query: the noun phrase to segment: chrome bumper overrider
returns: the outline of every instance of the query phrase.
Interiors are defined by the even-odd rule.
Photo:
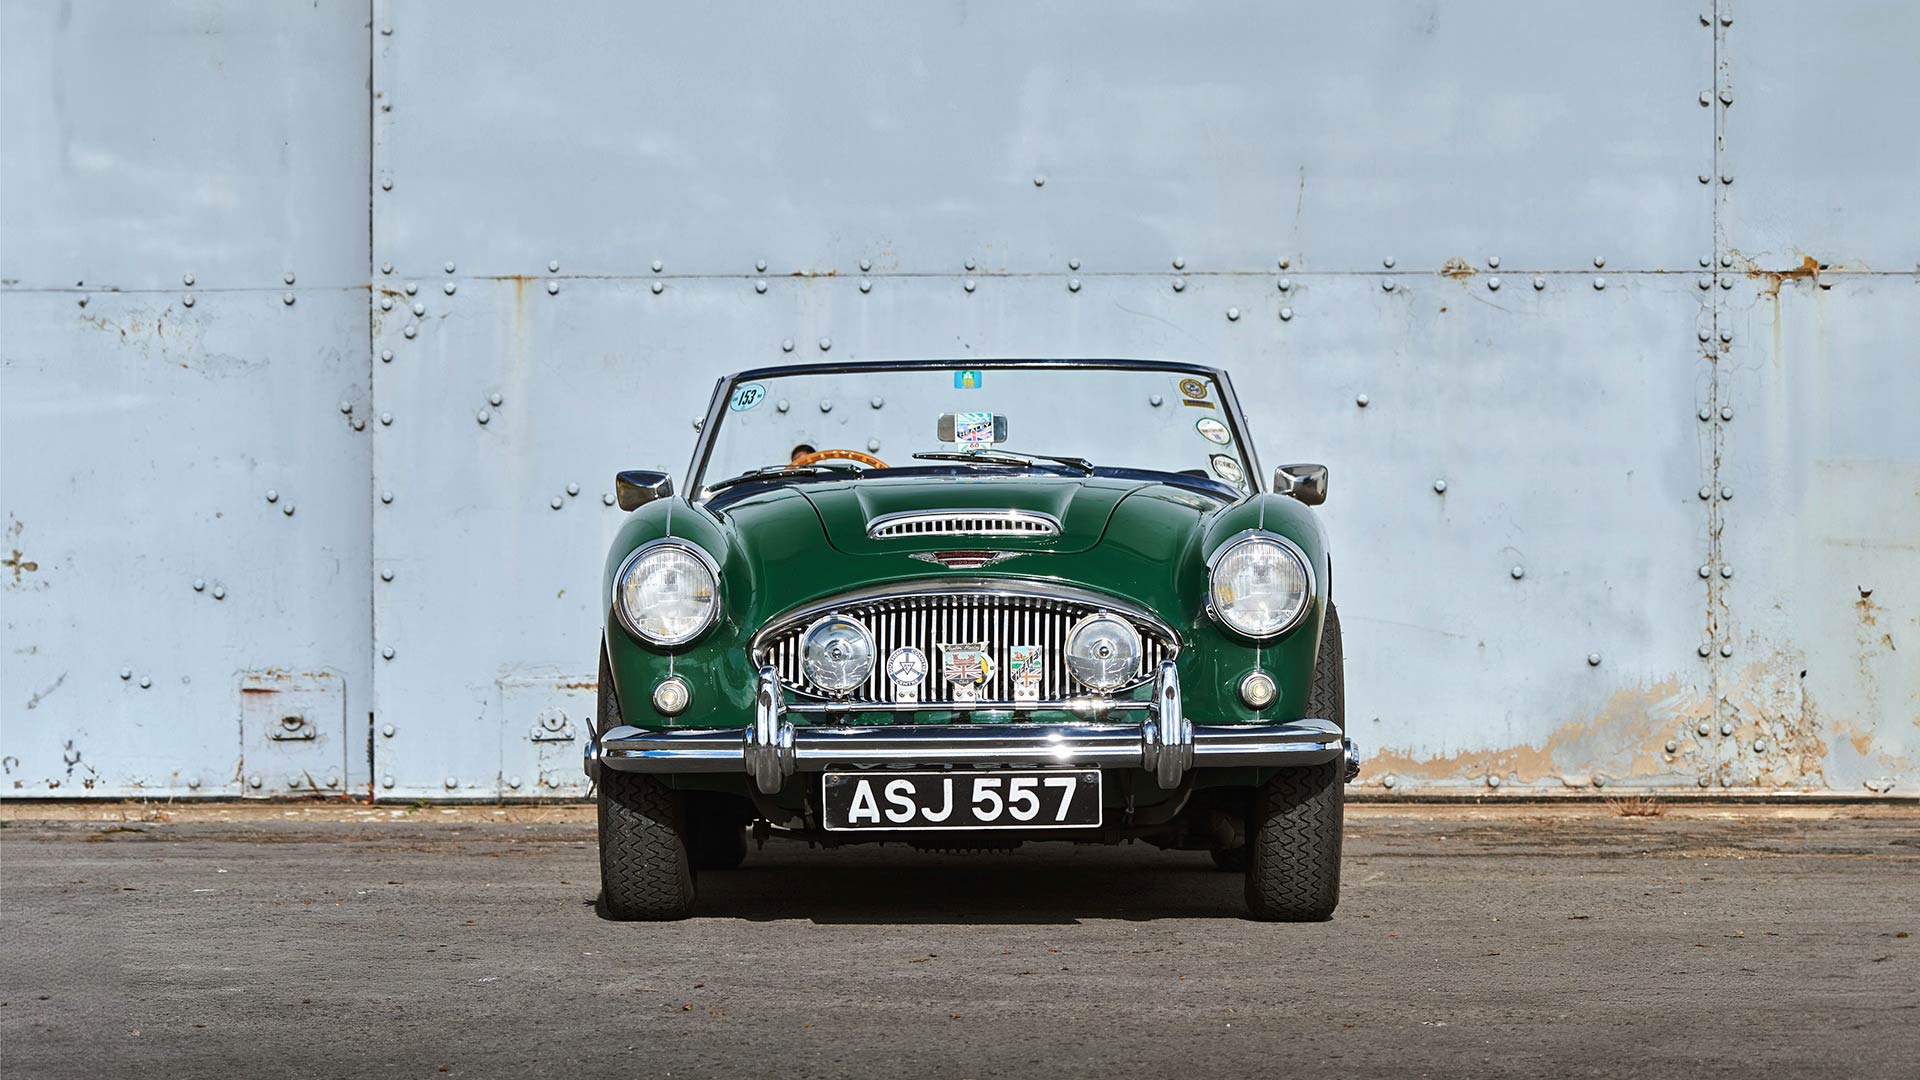
[[[1326,719],[1230,725],[1195,725],[1183,717],[1174,662],[1160,663],[1146,720],[1140,723],[1094,722],[865,726],[796,726],[788,721],[778,676],[770,666],[760,670],[754,723],[743,728],[654,730],[622,725],[601,734],[586,747],[588,766],[647,773],[747,771],[764,794],[775,794],[796,771],[820,771],[830,766],[943,765],[1065,765],[1144,769],[1154,773],[1161,788],[1176,788],[1190,767],[1308,765],[1357,756],[1337,725]]]

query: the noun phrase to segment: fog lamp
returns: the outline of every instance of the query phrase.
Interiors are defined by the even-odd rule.
[[[1065,650],[1066,665],[1077,682],[1097,691],[1114,690],[1137,677],[1142,647],[1140,635],[1130,623],[1104,610],[1088,616],[1069,629]]]
[[[874,645],[871,633],[861,622],[848,616],[832,614],[815,621],[804,633],[802,641],[802,666],[808,682],[815,688],[836,695],[847,694],[865,682],[874,667]]]

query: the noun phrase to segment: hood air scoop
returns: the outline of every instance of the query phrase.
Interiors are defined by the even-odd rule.
[[[1052,515],[1036,511],[1012,509],[954,509],[903,512],[881,515],[867,524],[867,537],[877,540],[944,536],[1053,537],[1061,534],[1060,520]]]

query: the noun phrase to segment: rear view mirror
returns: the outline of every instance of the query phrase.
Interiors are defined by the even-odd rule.
[[[1273,485],[1275,493],[1289,495],[1310,506],[1323,504],[1327,496],[1328,474],[1327,466],[1316,464],[1293,464],[1278,467],[1275,472]]]
[[[616,476],[616,492],[618,504],[623,510],[631,511],[649,503],[673,495],[672,479],[663,472],[640,470],[619,471]]]

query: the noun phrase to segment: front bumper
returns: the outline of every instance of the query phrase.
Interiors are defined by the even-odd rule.
[[[796,726],[785,719],[787,709],[777,675],[771,667],[760,670],[754,724],[738,729],[645,729],[622,724],[589,740],[586,751],[589,776],[599,768],[641,773],[749,772],[763,794],[777,794],[796,771],[818,772],[830,766],[1061,765],[1143,769],[1154,773],[1162,789],[1176,788],[1191,767],[1315,765],[1346,757],[1348,779],[1356,770],[1357,754],[1337,724],[1325,719],[1230,725],[1194,725],[1183,717],[1174,663],[1161,663],[1144,723],[1102,722],[867,726]]]

